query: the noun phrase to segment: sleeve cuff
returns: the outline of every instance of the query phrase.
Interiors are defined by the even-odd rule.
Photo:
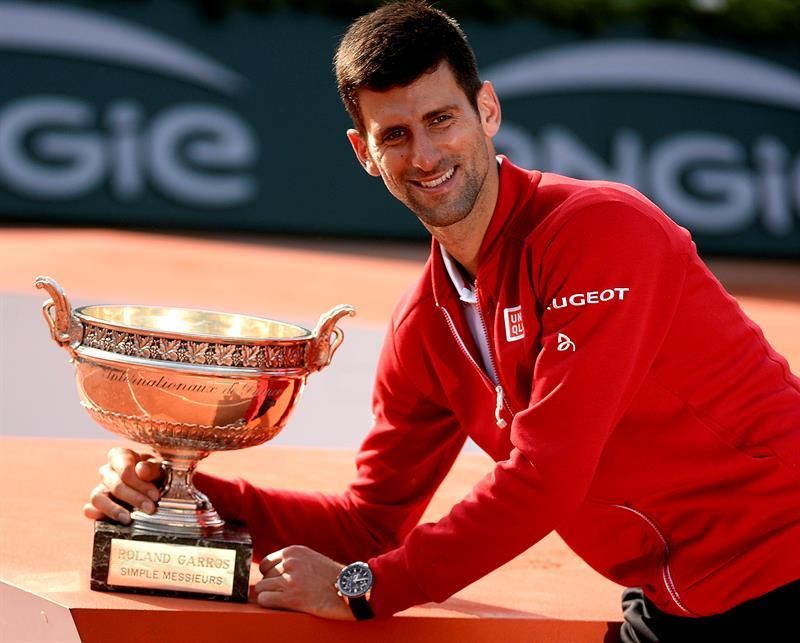
[[[431,601],[416,582],[409,570],[405,556],[405,547],[400,547],[385,554],[369,559],[368,564],[373,573],[374,581],[370,599],[370,605],[376,617],[380,618],[388,617],[411,606]]]

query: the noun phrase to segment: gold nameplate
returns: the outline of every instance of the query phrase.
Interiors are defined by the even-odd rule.
[[[236,551],[232,549],[200,547],[131,540],[111,539],[111,545],[107,583],[111,585],[203,593],[230,596],[233,591]]]

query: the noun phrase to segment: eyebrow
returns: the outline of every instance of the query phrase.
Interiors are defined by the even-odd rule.
[[[428,121],[445,112],[456,112],[460,111],[460,107],[455,104],[449,104],[426,112],[422,117],[422,121]],[[401,124],[393,124],[379,129],[376,135],[376,139],[380,140],[386,136],[390,132],[399,128],[403,128],[405,126]]]
[[[450,104],[430,111],[423,115],[423,120],[427,121],[444,112],[453,111],[459,111],[460,109],[456,104]]]

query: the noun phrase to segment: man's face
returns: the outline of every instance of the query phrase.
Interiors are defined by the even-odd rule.
[[[361,163],[370,174],[381,177],[391,193],[415,213],[427,226],[444,227],[462,220],[470,213],[481,195],[488,173],[495,161],[491,138],[499,128],[500,112],[496,96],[490,84],[484,84],[478,95],[478,114],[458,84],[448,64],[442,63],[434,72],[424,74],[409,85],[380,92],[362,89],[357,93],[364,126],[363,135],[354,130],[348,130],[348,137]]]

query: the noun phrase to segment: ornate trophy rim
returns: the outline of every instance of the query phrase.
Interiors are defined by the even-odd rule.
[[[205,371],[209,369],[232,369],[242,374],[259,372],[265,374],[278,371],[283,372],[300,370],[308,370],[308,347],[315,338],[310,337],[300,341],[272,341],[256,342],[212,341],[201,338],[190,339],[134,332],[123,328],[117,329],[82,321],[83,336],[74,349],[77,354],[92,360],[103,359],[110,362],[157,366],[186,366],[196,370]]]
[[[76,349],[77,359],[118,368],[123,365],[134,366],[142,370],[157,372],[164,372],[168,371],[186,373],[191,373],[224,377],[230,377],[243,380],[260,378],[271,375],[282,376],[301,376],[308,373],[308,369],[301,363],[295,366],[270,367],[266,366],[261,367],[257,366],[250,367],[233,365],[229,366],[222,366],[212,362],[201,364],[181,361],[161,360],[152,357],[147,358],[117,353],[103,349],[82,345]]]
[[[124,332],[161,338],[180,339],[188,339],[192,341],[206,341],[215,343],[248,344],[276,344],[305,342],[314,338],[314,333],[305,327],[295,324],[253,315],[234,314],[226,312],[195,308],[141,305],[107,304],[91,304],[75,308],[72,313],[82,321],[93,325]],[[279,337],[265,335],[254,336],[248,335],[221,335],[178,330],[173,331],[132,324],[123,323],[90,314],[91,309],[130,310],[147,310],[180,313],[189,313],[234,318],[293,329],[301,332],[295,336]]]

